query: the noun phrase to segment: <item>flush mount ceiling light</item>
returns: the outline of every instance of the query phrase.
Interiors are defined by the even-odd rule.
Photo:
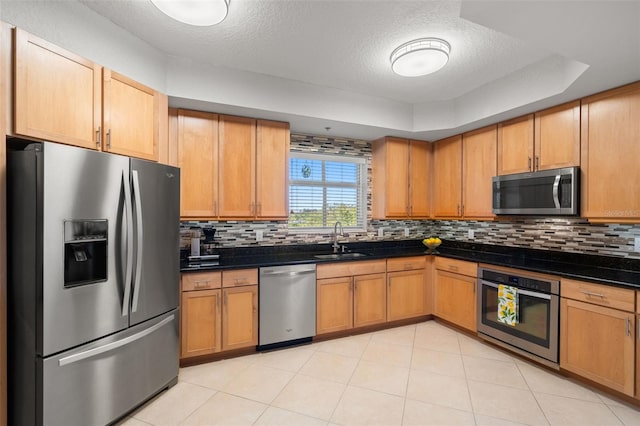
[[[448,42],[442,39],[436,38],[423,38],[408,42],[400,46],[393,51],[390,57],[393,71],[399,75],[409,77],[423,76],[438,71],[448,62],[450,50],[450,46]]]
[[[199,26],[209,26],[217,24],[223,21],[227,15],[229,3],[229,0],[151,0],[152,3],[161,11],[170,17],[176,20],[190,25]]]

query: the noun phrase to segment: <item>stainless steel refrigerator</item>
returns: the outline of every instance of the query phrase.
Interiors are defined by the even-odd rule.
[[[119,418],[161,390],[175,384],[178,372],[179,230],[179,169],[142,160],[47,142],[36,143],[9,140],[7,153],[8,271],[8,372],[9,422],[13,425],[104,425]]]

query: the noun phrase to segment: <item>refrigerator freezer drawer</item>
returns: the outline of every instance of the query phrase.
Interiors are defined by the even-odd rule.
[[[36,419],[36,424],[57,425],[106,425],[128,412],[156,393],[175,382],[178,374],[178,310],[169,313],[112,336],[79,348],[45,359],[42,365],[43,394],[42,419]]]

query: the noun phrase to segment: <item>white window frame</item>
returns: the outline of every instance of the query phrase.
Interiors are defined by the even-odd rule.
[[[343,162],[358,165],[359,194],[358,201],[358,207],[359,215],[357,222],[361,224],[360,226],[343,226],[344,232],[366,232],[367,222],[367,163],[365,158],[353,156],[336,154],[327,154],[291,151],[289,162],[292,158],[301,159],[306,159],[316,161]],[[304,180],[291,180],[289,176],[288,187],[288,198],[290,195],[290,188],[292,185],[303,186],[309,186],[326,188],[327,186],[338,187],[342,186],[352,188],[353,184],[342,184],[338,182],[332,182],[320,181],[311,182]],[[333,232],[335,222],[324,227],[295,227],[289,226],[289,232],[298,233],[327,233],[329,230]],[[323,201],[323,212],[326,207],[324,199]]]

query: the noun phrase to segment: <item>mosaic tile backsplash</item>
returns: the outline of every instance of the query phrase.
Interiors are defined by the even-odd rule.
[[[398,220],[371,220],[371,185],[368,184],[367,231],[349,233],[340,241],[367,241],[419,239],[434,235],[446,240],[451,240],[508,246],[634,258],[640,259],[640,253],[634,251],[634,238],[640,238],[640,225],[614,224],[591,224],[580,218],[504,218],[494,221]],[[182,247],[188,247],[192,236],[201,236],[200,227],[208,226],[216,229],[215,244],[202,248],[212,250],[218,247],[240,247],[327,243],[331,241],[331,231],[321,234],[304,233],[289,229],[286,221],[261,221],[249,222],[227,221],[190,222],[186,221],[181,223]],[[291,134],[291,149],[296,151],[330,153],[365,157],[368,165],[368,180],[371,181],[371,144],[366,141]],[[263,241],[256,242],[256,231],[262,231]],[[475,238],[469,239],[469,231],[473,231]],[[383,228],[383,237],[378,237],[378,231]]]

